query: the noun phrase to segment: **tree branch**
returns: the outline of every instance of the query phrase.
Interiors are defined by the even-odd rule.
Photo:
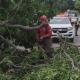
[[[31,50],[29,49],[24,48],[26,47],[21,46],[17,46],[12,43],[8,40],[6,39],[1,35],[0,34],[0,38],[11,46],[15,49],[22,52],[25,51],[31,52]]]
[[[40,28],[43,24],[38,25],[40,26],[31,27],[22,25],[14,24],[16,25],[8,24],[8,20],[6,21],[0,21],[0,27],[7,27],[5,26],[13,28],[18,28],[28,30],[34,30]]]

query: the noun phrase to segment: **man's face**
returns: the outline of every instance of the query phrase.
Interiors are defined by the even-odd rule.
[[[49,22],[46,20],[44,21],[39,21],[43,24],[47,24]]]

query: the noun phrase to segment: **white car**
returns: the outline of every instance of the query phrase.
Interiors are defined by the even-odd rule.
[[[68,17],[53,17],[53,19],[51,19],[49,23],[52,29],[52,38],[59,38],[58,33],[57,35],[57,31],[59,31],[63,38],[69,38],[71,42],[72,41],[74,40],[75,32],[75,28],[72,26]]]

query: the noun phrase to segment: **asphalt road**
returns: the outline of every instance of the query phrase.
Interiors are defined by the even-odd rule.
[[[78,36],[75,36],[74,41],[75,42],[71,43],[79,47],[80,49],[80,27],[78,31]],[[59,42],[57,41],[58,42],[54,41],[53,42],[53,46],[52,44],[53,48],[58,48],[59,46]]]

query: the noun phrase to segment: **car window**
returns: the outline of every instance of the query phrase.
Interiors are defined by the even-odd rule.
[[[52,18],[54,19],[50,20],[50,24],[70,24],[70,22],[68,18]]]

